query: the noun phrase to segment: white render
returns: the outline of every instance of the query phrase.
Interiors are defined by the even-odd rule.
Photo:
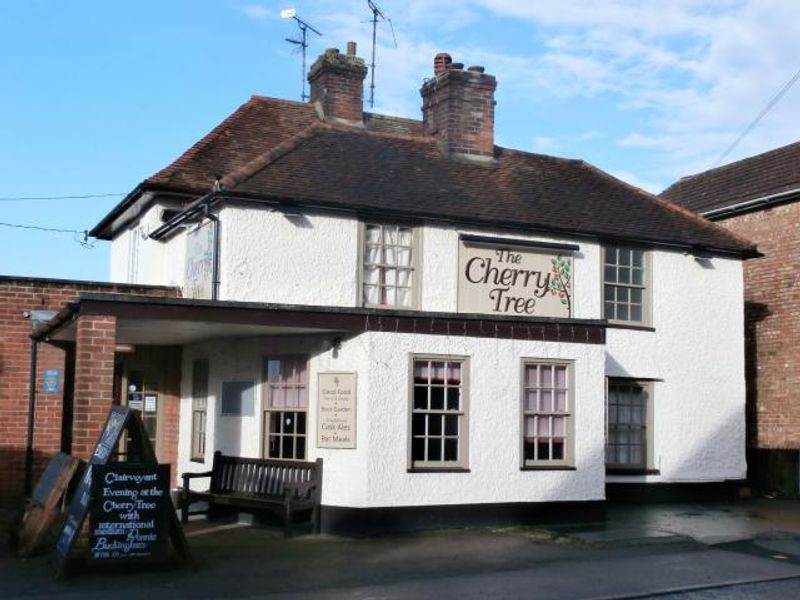
[[[258,457],[261,450],[261,366],[264,355],[308,353],[309,359],[308,459],[324,458],[323,503],[332,506],[369,507],[439,504],[603,499],[605,481],[708,482],[745,477],[743,291],[741,260],[716,256],[703,262],[682,251],[650,249],[653,330],[608,328],[606,345],[576,344],[370,332],[346,340],[334,359],[329,336],[297,336],[216,340],[185,347],[179,450],[179,472],[207,470],[214,450]],[[265,209],[227,206],[220,211],[220,300],[358,307],[359,222],[353,217],[311,214],[294,217]],[[461,355],[469,357],[469,473],[408,473],[409,356],[413,354]],[[520,372],[522,358],[575,360],[575,471],[520,471]],[[573,304],[575,318],[602,319],[601,246],[597,241],[547,237],[437,225],[421,226],[420,307],[422,311],[457,312],[458,237],[464,233],[575,244]],[[604,466],[604,379],[610,376],[654,379],[654,467],[660,474],[635,476],[606,476]],[[321,371],[353,371],[358,373],[357,449],[316,449],[316,374]],[[184,235],[180,234],[167,241],[141,240],[139,283],[173,284],[181,281]],[[191,405],[191,360],[208,356],[210,367],[206,465],[189,461]],[[256,417],[237,419],[219,416],[218,395],[224,380],[253,380],[256,384]],[[127,232],[114,240],[111,271],[122,277]]]

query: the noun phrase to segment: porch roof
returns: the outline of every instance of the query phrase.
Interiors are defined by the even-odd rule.
[[[360,333],[369,331],[515,339],[598,344],[605,344],[606,320],[537,318],[397,310],[207,300],[93,293],[84,293],[75,301],[69,303],[50,320],[33,331],[31,338],[56,344],[75,341],[76,323],[79,314],[117,316],[116,342],[122,344],[177,345],[219,338],[264,335],[281,335],[323,333]]]

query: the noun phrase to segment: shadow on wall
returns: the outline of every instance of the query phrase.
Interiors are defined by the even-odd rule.
[[[757,331],[759,323],[771,315],[768,304],[753,302],[745,302],[745,366],[746,388],[747,438],[747,447],[756,447],[758,443],[758,412],[757,408],[758,400],[758,352]]]

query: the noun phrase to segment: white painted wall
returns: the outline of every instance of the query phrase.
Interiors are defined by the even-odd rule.
[[[604,420],[604,348],[600,345],[569,344],[371,332],[344,341],[336,359],[330,349],[330,337],[276,337],[218,341],[186,347],[184,353],[179,463],[179,472],[208,470],[215,448],[248,456],[259,456],[262,419],[238,419],[220,416],[218,398],[223,380],[254,378],[258,381],[256,415],[262,415],[261,363],[265,355],[310,353],[309,388],[310,393],[308,459],[324,458],[323,502],[328,506],[367,507],[440,504],[603,499],[604,488],[603,428],[594,426]],[[420,353],[469,355],[469,473],[408,473],[409,356]],[[523,358],[564,358],[575,361],[576,471],[520,471],[520,371]],[[319,371],[357,371],[357,449],[325,449],[316,447],[317,375]],[[190,461],[192,360],[201,357],[209,357],[210,369],[206,465]],[[198,489],[208,482],[199,481]]]
[[[652,256],[653,332],[608,328],[606,373],[610,376],[644,377],[658,379],[654,386],[655,468],[660,469],[660,476],[649,476],[638,479],[650,481],[707,481],[744,478],[746,472],[744,414],[745,409],[743,272],[741,261],[714,257],[705,268],[689,254],[658,251]],[[618,481],[632,478],[608,477]]]
[[[166,241],[159,241],[148,238],[149,234],[161,225],[161,213],[163,206],[156,204],[148,209],[137,222],[118,234],[111,242],[110,278],[112,282],[173,286],[182,286],[184,281],[186,242],[185,232],[180,230]]]

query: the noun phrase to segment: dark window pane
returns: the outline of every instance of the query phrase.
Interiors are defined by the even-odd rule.
[[[412,417],[412,435],[416,436],[419,435],[425,435],[426,431],[425,432],[426,416],[423,414],[414,414]]]
[[[419,386],[414,386],[414,408],[417,409],[423,409],[423,410],[428,408],[427,401],[428,403],[428,391],[427,387]]]
[[[444,446],[444,461],[458,461],[458,439],[445,439]]]
[[[444,407],[444,388],[440,387],[432,387],[430,390],[431,403],[430,410],[442,410]]]
[[[538,453],[538,460],[550,460],[549,445],[546,439],[543,441],[537,441]]]
[[[618,248],[606,248],[605,251],[606,257],[605,262],[609,264],[616,264],[618,261],[617,257],[618,253]]]
[[[564,440],[554,439],[552,442],[552,458],[555,460],[560,460],[564,458]]]
[[[633,250],[633,265],[640,267],[643,266],[643,255],[644,255],[643,251],[639,250],[635,250],[634,252]]]
[[[458,423],[459,417],[454,415],[447,415],[445,418],[445,435],[452,436],[458,435]]]
[[[297,412],[297,434],[306,434],[306,413],[302,412]]]
[[[621,305],[617,305],[617,314],[616,318],[620,320],[628,320],[628,307],[625,305],[619,304]]]
[[[296,454],[296,458],[301,460],[305,459],[305,436],[298,436],[297,441]]]
[[[290,436],[285,436],[283,439],[283,445],[282,454],[281,458],[287,458],[289,459],[294,458],[294,438]]]
[[[618,274],[618,282],[626,284],[630,283],[630,269],[620,267]]]
[[[609,301],[604,304],[604,314],[605,318],[610,319],[614,319],[616,318],[614,309],[615,305]]]
[[[412,461],[423,461],[425,457],[424,456],[424,438],[412,438]]]
[[[604,273],[606,283],[617,283],[616,276],[616,268],[613,266],[605,266]]]
[[[282,414],[283,418],[284,432],[287,433],[295,433],[295,413],[291,412],[286,412]]]
[[[273,457],[279,457],[279,436],[269,436],[269,445],[268,456]]]
[[[433,436],[438,436],[442,435],[442,421],[444,417],[443,415],[430,415],[428,418],[428,435]]]
[[[613,286],[610,286],[606,285],[604,289],[604,299],[607,301],[612,301],[612,303],[615,299],[615,290]]]
[[[270,428],[269,427],[270,433],[280,433],[280,413],[273,412],[269,414]]]
[[[460,390],[459,388],[447,388],[447,410],[459,410]]]
[[[643,271],[640,269],[632,269],[632,277],[631,282],[636,285],[643,285]]]
[[[428,439],[428,461],[442,461],[442,440],[439,438],[435,438],[433,439]]]
[[[618,253],[619,257],[618,264],[626,266],[631,264],[631,251],[624,249],[619,249]]]
[[[527,461],[531,461],[535,459],[535,445],[531,440],[526,440],[524,444],[524,459]]]
[[[632,305],[630,311],[630,320],[635,321],[643,321],[642,311],[642,307],[639,305]]]

